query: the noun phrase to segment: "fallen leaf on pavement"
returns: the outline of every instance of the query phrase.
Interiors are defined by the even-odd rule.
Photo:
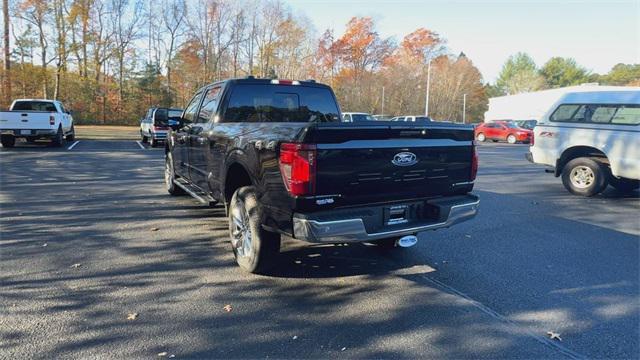
[[[157,231],[160,229],[156,227],[153,228],[151,228],[150,231]]]
[[[465,237],[470,238],[471,238],[471,235],[467,234],[466,233]]]
[[[547,334],[552,340],[557,340],[562,341],[562,338],[561,338],[559,333],[556,333],[552,331],[548,331]]]
[[[82,266],[80,263],[77,263],[70,266],[72,268],[78,268]]]
[[[343,351],[347,350],[346,349],[346,347],[344,347],[340,350]]]
[[[293,340],[296,340],[298,337],[299,336],[293,336]]]
[[[227,312],[231,312],[233,308],[231,308],[233,307],[229,304],[226,305],[222,308]]]
[[[134,320],[138,317],[138,313],[129,313],[127,316],[127,320]]]
[[[46,247],[49,245],[46,243],[45,243],[41,246]]]
[[[162,357],[164,357],[168,355],[168,353],[166,352],[161,352],[157,354],[157,356]]]

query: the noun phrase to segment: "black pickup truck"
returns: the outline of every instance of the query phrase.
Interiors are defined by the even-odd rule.
[[[277,261],[282,235],[311,243],[371,242],[383,247],[407,247],[415,244],[419,232],[447,227],[474,217],[479,205],[479,198],[471,193],[478,165],[472,126],[443,123],[407,123],[389,122],[343,123],[335,96],[330,87],[311,81],[272,80],[249,78],[220,81],[201,88],[190,101],[177,124],[173,125],[166,144],[165,179],[167,190],[172,196],[187,193],[209,205],[224,203],[228,216],[231,245],[238,264],[245,270],[256,273],[263,272]]]

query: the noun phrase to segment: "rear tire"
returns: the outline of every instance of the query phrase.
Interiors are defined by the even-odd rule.
[[[511,134],[507,136],[507,139],[506,139],[509,144],[515,144],[517,141],[517,139],[515,135]]]
[[[16,140],[14,136],[5,134],[0,136],[0,142],[4,148],[11,148],[15,146],[15,142]]]
[[[613,175],[609,177],[609,184],[617,190],[623,193],[627,193],[631,192],[640,188],[640,180],[636,180],[620,178],[613,177]]]
[[[581,157],[569,161],[564,167],[562,173],[562,180],[563,184],[568,191],[573,194],[590,197],[602,192],[607,187],[607,171],[606,166],[591,158]]]
[[[280,235],[276,233],[270,232],[262,228],[262,210],[255,193],[255,188],[252,186],[247,186],[237,189],[233,195],[229,207],[229,228],[232,248],[237,264],[243,269],[251,273],[264,273],[275,265],[278,259],[280,247]]]
[[[64,137],[63,132],[61,127],[59,127],[57,132],[55,136],[52,139],[52,145],[56,147],[60,147],[63,145],[64,141]]]
[[[150,146],[154,148],[158,146],[158,142],[155,138],[154,139],[152,135],[149,139],[149,142]]]
[[[486,141],[486,137],[483,133],[479,133],[476,137],[476,139],[481,142],[482,142]]]
[[[168,193],[173,196],[177,196],[185,194],[184,190],[175,184],[175,180],[176,178],[173,160],[172,156],[170,152],[167,152],[165,158],[165,186]]]

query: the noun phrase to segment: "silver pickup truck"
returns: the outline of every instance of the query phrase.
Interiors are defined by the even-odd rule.
[[[51,140],[54,146],[62,146],[64,140],[73,141],[75,137],[75,132],[73,124],[73,118],[60,101],[43,99],[18,99],[13,102],[9,111],[4,111],[0,112],[0,141],[3,147],[8,148],[14,146],[17,138],[24,138],[29,142],[33,142],[38,139],[46,138]]]

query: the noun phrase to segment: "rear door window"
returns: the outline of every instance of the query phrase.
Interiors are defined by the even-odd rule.
[[[563,122],[584,123],[605,124],[636,125],[640,124],[640,105],[631,104],[627,105],[619,104],[563,104],[558,107],[550,117],[551,122]]]
[[[278,85],[239,84],[233,87],[224,116],[224,122],[340,122],[338,107],[331,92],[328,88],[314,87],[308,87],[297,85]]]

